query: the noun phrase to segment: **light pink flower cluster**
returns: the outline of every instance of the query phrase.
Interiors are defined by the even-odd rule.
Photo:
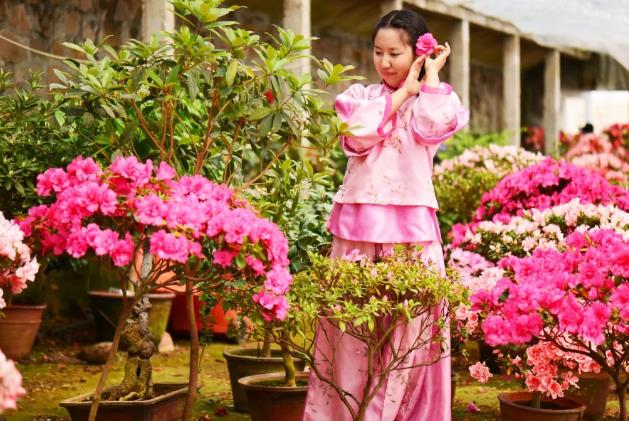
[[[25,390],[22,386],[22,377],[18,370],[17,370],[13,361],[7,359],[4,354],[0,350],[0,414],[9,409],[17,409],[17,400],[22,396],[26,394]]]
[[[424,55],[428,55],[432,54],[434,50],[438,43],[432,34],[428,32],[418,37],[415,47],[415,53],[417,56]]]
[[[505,271],[505,275],[492,289],[478,291],[471,298],[474,310],[480,310],[482,315],[481,325],[485,341],[492,346],[529,343],[536,338],[547,341],[559,337],[564,341],[599,353],[603,359],[613,342],[624,343],[629,339],[629,255],[629,241],[613,230],[594,230],[586,233],[574,232],[567,237],[565,249],[560,250],[537,248],[530,257],[519,258],[507,256],[498,263]]]
[[[433,173],[436,176],[451,171],[459,171],[464,168],[474,168],[491,172],[501,178],[509,174],[523,169],[529,166],[540,162],[544,160],[544,156],[539,153],[533,153],[516,146],[503,146],[492,144],[487,147],[477,146],[467,149],[460,155],[454,158],[446,160],[435,166]]]
[[[469,367],[471,377],[475,379],[481,383],[486,383],[489,379],[489,378],[493,376],[490,372],[488,367],[485,364],[485,362],[481,363],[482,362],[478,362],[473,365]]]
[[[506,221],[516,215],[520,215],[527,209],[545,209],[571,200],[575,198],[580,198],[582,202],[598,204],[614,204],[624,210],[629,210],[629,191],[611,184],[600,174],[591,170],[581,168],[564,161],[556,161],[549,158],[542,162],[510,175],[501,180],[494,189],[484,194],[475,215],[474,221],[491,220]]]
[[[133,262],[136,251],[141,249],[144,241],[148,241],[149,252],[172,266],[185,265],[192,259],[212,259],[218,277],[226,280],[241,279],[248,280],[255,285],[253,299],[258,304],[265,319],[284,319],[288,306],[285,295],[292,278],[288,272],[288,244],[286,238],[276,225],[256,215],[244,201],[235,199],[232,191],[224,185],[218,185],[201,176],[183,176],[177,179],[174,169],[162,162],[157,167],[149,160],[143,163],[132,157],[119,157],[107,168],[103,169],[90,158],[77,157],[65,169],[53,168],[38,176],[37,191],[42,196],[55,195],[53,204],[31,208],[20,224],[25,233],[37,242],[42,252],[57,255],[67,253],[76,258],[80,258],[90,251],[99,256],[109,256],[115,266],[127,266]]]
[[[565,158],[569,161],[578,166],[592,169],[598,171],[609,180],[617,182],[621,184],[626,184],[629,177],[629,152],[621,145],[614,145],[607,136],[591,134],[583,134],[577,136],[566,152]]]
[[[575,231],[585,232],[592,229],[611,229],[629,239],[629,212],[620,209],[614,205],[597,205],[589,203],[582,203],[581,199],[575,198],[569,202],[542,210],[537,209],[525,210],[522,215],[513,217],[507,221],[485,221],[464,225],[458,225],[453,232],[452,252],[451,257],[461,255],[464,251],[476,253],[492,262],[496,262],[506,255],[524,256],[530,254],[536,247],[556,248],[563,243],[566,236]],[[473,259],[469,255],[466,260]]]
[[[33,281],[39,267],[36,259],[31,257],[31,253],[30,248],[23,242],[24,235],[18,224],[6,219],[0,211],[0,309],[6,305],[4,298],[4,292],[14,294],[21,292],[26,286],[27,282]]]

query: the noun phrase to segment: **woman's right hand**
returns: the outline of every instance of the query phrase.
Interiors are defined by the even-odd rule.
[[[425,54],[416,58],[412,64],[409,70],[407,77],[403,86],[405,90],[409,97],[413,96],[418,94],[422,83],[418,80],[420,71],[423,64],[426,58]]]

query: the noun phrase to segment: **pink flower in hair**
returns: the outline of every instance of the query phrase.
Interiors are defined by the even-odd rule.
[[[415,52],[417,56],[424,55],[430,55],[434,50],[438,43],[437,41],[431,33],[427,32],[418,38],[415,46]]]

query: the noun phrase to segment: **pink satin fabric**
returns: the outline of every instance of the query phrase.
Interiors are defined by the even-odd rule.
[[[409,369],[397,370],[391,373],[368,406],[364,421],[451,421],[450,396],[450,357],[446,356],[431,364]],[[367,357],[363,343],[337,329],[324,319],[319,323],[315,340],[315,359],[318,369],[344,390],[361,399],[363,394],[366,378]],[[352,419],[349,412],[334,389],[311,372],[303,421],[348,421]],[[370,257],[391,253],[394,245],[389,243],[384,244],[344,240],[335,237],[333,241],[332,252],[333,257],[342,257],[355,249]],[[418,336],[421,324],[426,319],[417,318],[409,323],[398,327],[394,333],[392,341],[395,348],[403,353]],[[444,271],[444,265],[441,244],[437,242],[418,243],[425,246],[422,254]],[[414,365],[433,361],[440,351],[439,345],[418,349],[411,356]],[[381,355],[385,362],[390,360],[388,348]]]
[[[404,243],[427,242],[441,242],[441,236],[435,209],[423,206],[406,206],[363,204],[352,204],[334,203],[327,225],[328,230],[335,236],[343,239],[358,241],[378,243]]]

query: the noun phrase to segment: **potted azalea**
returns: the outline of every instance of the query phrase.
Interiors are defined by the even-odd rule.
[[[179,174],[197,174],[235,189],[240,196],[250,199],[266,214],[273,211],[266,199],[275,196],[276,189],[299,190],[292,167],[302,168],[306,178],[315,179],[305,153],[315,151],[323,156],[347,128],[323,100],[325,90],[314,88],[319,83],[328,86],[352,79],[344,74],[352,68],[314,59],[316,81],[309,75],[298,75],[289,70],[290,64],[305,57],[311,40],[281,28],[266,39],[224,17],[238,8],[233,6],[222,7],[221,0],[175,0],[174,4],[182,23],[173,33],[164,34],[163,43],[156,38],[148,42],[131,41],[116,49],[88,40],[81,45],[65,44],[80,54],[81,62],[68,60],[62,69],[54,69],[59,81],[50,85],[55,119],[69,139],[97,145],[95,159],[109,163],[112,157],[135,155],[142,163],[147,159],[166,163]],[[274,183],[287,160],[290,164],[287,183]],[[165,258],[164,265],[156,264],[154,269],[180,275]],[[140,247],[138,238],[131,234],[136,256],[147,247]],[[193,355],[198,354],[198,340],[191,340]],[[232,260],[243,270],[241,257]],[[291,203],[298,205],[302,195],[297,195]],[[126,284],[126,275],[120,275],[121,282]],[[196,337],[197,329],[191,329],[191,336]],[[196,294],[198,281],[191,289]],[[230,254],[218,254],[220,260]],[[228,280],[240,286],[235,278]],[[276,209],[282,202],[272,203]]]
[[[23,357],[30,352],[38,331],[45,305],[36,306],[12,305],[13,296],[22,291],[33,281],[39,268],[36,258],[31,257],[31,249],[23,242],[24,234],[16,223],[6,219],[0,211],[0,310],[0,348],[7,357],[14,359]]]
[[[38,264],[35,258],[31,258],[29,248],[23,242],[23,234],[18,225],[5,219],[4,215],[0,211],[0,318],[0,329],[4,329],[1,322],[7,318],[7,305],[6,300],[10,298],[4,291],[11,294],[19,292],[25,288],[27,282],[32,281],[38,269]],[[5,329],[0,331],[0,419],[5,411],[17,409],[17,400],[26,393],[22,385],[22,378],[13,361],[8,358],[5,354],[21,356],[26,348],[30,349],[35,335],[28,335],[27,340],[31,343],[16,349],[14,342],[26,336],[25,331],[21,330],[21,335],[17,335],[15,330],[9,332]]]
[[[493,287],[480,290],[471,296],[472,310],[479,312],[481,330],[486,341],[493,346],[512,345],[520,347],[520,355],[506,354],[502,356],[524,369],[525,384],[533,394],[526,399],[519,396],[505,394],[500,397],[504,419],[510,419],[508,414],[527,406],[539,406],[541,393],[560,398],[564,391],[577,382],[575,375],[578,371],[605,371],[615,384],[620,406],[619,420],[627,420],[625,396],[629,382],[626,373],[629,369],[626,345],[629,340],[626,327],[629,320],[627,301],[629,286],[627,258],[629,246],[626,236],[611,229],[594,229],[586,232],[575,231],[567,236],[564,244],[556,249],[549,247],[538,247],[527,257],[504,257],[497,265],[505,272]],[[482,371],[476,366],[477,377]]]
[[[90,158],[77,157],[65,168],[51,168],[38,177],[37,190],[41,196],[53,198],[50,204],[33,207],[19,223],[33,249],[39,254],[68,255],[79,259],[90,253],[108,260],[118,270],[122,292],[133,289],[133,294],[125,297],[124,307],[116,329],[111,352],[94,395],[67,400],[63,404],[74,416],[94,419],[101,401],[132,400],[155,401],[156,409],[146,404],[129,408],[138,417],[167,408],[181,408],[176,399],[182,395],[186,402],[184,417],[190,418],[196,390],[199,354],[191,349],[190,378],[188,386],[153,385],[150,359],[156,348],[148,334],[148,294],[157,288],[184,282],[191,305],[193,286],[200,283],[212,286],[213,291],[229,290],[259,304],[251,308],[271,320],[285,318],[287,284],[276,285],[273,273],[288,272],[287,242],[280,230],[272,223],[257,216],[245,200],[239,198],[226,186],[213,183],[202,176],[176,176],[174,169],[164,162],[154,165],[151,161],[141,162],[134,157],[117,157],[110,166],[102,168]],[[103,392],[114,355],[121,341],[126,341],[128,352],[124,378],[120,384]],[[239,263],[234,265],[225,264],[226,253]],[[120,407],[120,403],[104,403],[103,409]],[[141,265],[134,264],[138,253],[142,256]],[[192,305],[187,316],[193,321]]]
[[[498,263],[507,256],[523,257],[531,256],[538,248],[559,249],[565,244],[565,239],[574,232],[589,233],[601,229],[612,230],[625,237],[629,226],[629,214],[612,204],[604,205],[600,204],[582,203],[580,199],[574,199],[569,202],[543,210],[533,209],[524,212],[522,216],[515,216],[505,222],[495,221],[484,221],[477,224],[469,224],[463,234],[455,237],[450,255],[449,265],[458,270],[464,283],[472,294],[484,290],[491,290],[505,275],[505,269]],[[607,386],[610,378],[604,370],[586,369],[590,365],[579,363],[579,369],[575,371],[574,359],[579,356],[572,353],[570,359],[564,361],[564,351],[553,348],[556,352],[553,357],[560,367],[571,367],[579,381],[578,389],[569,391],[567,395],[587,405],[586,416],[601,417],[605,410]],[[468,331],[477,331],[480,311],[471,309],[467,306],[462,306],[457,311],[458,322],[465,325]],[[508,364],[508,371],[520,372],[522,367]],[[517,360],[526,362],[526,350],[522,349]],[[508,363],[512,360],[502,358]]]
[[[289,293],[290,308],[287,321],[271,331],[285,353],[306,360],[311,368],[310,387],[322,387],[339,396],[353,419],[363,420],[366,409],[385,380],[393,371],[406,372],[417,365],[429,365],[450,354],[446,322],[454,306],[465,299],[465,289],[457,282],[441,274],[439,270],[421,260],[420,251],[400,248],[392,255],[374,263],[355,252],[346,259],[334,259],[312,254],[311,266],[296,276]],[[363,390],[346,390],[335,380],[337,367],[332,364],[335,343],[328,343],[325,338],[334,342],[334,335],[330,336],[321,333],[320,329],[328,324],[351,337],[381,364],[370,364],[365,368],[367,384]],[[388,345],[401,339],[394,337],[395,328],[406,323],[413,323],[418,337],[408,338],[397,353],[387,353]],[[424,361],[409,362],[407,357],[424,346],[433,350]],[[285,377],[288,381],[295,374],[288,361]],[[241,379],[241,383],[252,383],[262,379],[253,377]],[[311,338],[320,323],[319,340]],[[390,358],[378,359],[383,355]],[[443,306],[446,301],[451,306]]]

